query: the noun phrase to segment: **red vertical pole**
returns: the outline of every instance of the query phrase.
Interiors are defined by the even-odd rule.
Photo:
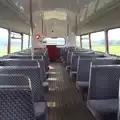
[[[89,33],[89,48],[92,49],[91,38],[91,33]]]
[[[106,53],[109,54],[109,39],[108,34],[108,30],[105,30],[105,35],[106,47]]]

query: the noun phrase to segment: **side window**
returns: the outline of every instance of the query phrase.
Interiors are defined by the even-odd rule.
[[[7,29],[1,28],[0,29],[0,56],[6,55],[7,54],[8,40],[8,34],[9,34]]]
[[[15,52],[21,51],[22,38],[21,34],[13,32],[11,32],[11,40],[10,53],[14,53]]]
[[[91,36],[91,38],[92,50],[96,51],[105,52],[106,51],[105,42],[105,35],[104,31],[102,31],[100,32],[92,33]]]
[[[82,37],[81,35],[82,44],[82,48],[89,49],[89,35],[83,35]]]
[[[118,29],[113,29],[108,31],[108,35],[109,45],[109,53],[112,54],[119,55],[120,57],[120,28],[116,28]]]
[[[80,36],[76,36],[76,47],[80,48]]]
[[[23,34],[23,50],[28,48],[29,42],[29,36],[25,34]]]

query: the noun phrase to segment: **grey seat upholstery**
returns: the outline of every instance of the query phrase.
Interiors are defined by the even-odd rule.
[[[101,66],[100,65],[96,66],[92,66],[91,70],[90,79],[90,83],[89,87],[88,96],[87,106],[88,108],[96,118],[96,119],[100,120],[104,120],[108,119],[109,120],[113,120],[117,119],[118,103],[118,90],[120,74],[120,66],[118,65],[106,65]]]
[[[24,66],[26,67],[14,66],[11,67],[7,66],[3,66],[5,67],[0,67],[0,74],[19,74],[24,75],[30,78],[31,80],[33,92],[34,100],[36,102],[41,102],[39,101],[43,102],[44,100],[44,95],[43,90],[42,83],[40,79],[41,79],[40,75],[40,71],[39,67],[27,66],[28,67]]]
[[[46,75],[44,61],[42,60],[38,60],[24,59],[4,59],[0,60],[0,66],[33,66],[40,67],[40,71],[41,81],[44,82],[46,81]]]
[[[47,73],[48,70],[49,62],[47,57],[43,55],[34,55],[34,57],[33,58],[37,60],[44,60],[45,64],[45,69]],[[9,56],[8,59],[10,58],[13,59],[32,59],[32,56],[30,55],[11,55],[13,56]]]
[[[0,119],[3,120],[3,119],[6,120],[35,120],[34,106],[33,101],[31,88],[30,88],[28,80],[26,77],[18,75],[0,75],[0,84],[1,82],[0,89]],[[23,81],[19,84],[19,88],[18,85],[16,88],[15,82],[18,83],[20,82],[18,81]],[[23,85],[23,83],[25,80],[26,85]]]
[[[39,67],[25,67],[27,66],[23,67],[19,67],[21,66],[17,67],[13,66],[11,67],[3,66],[5,67],[0,67],[0,74],[19,74],[24,75],[30,78],[31,82],[34,101],[35,103],[42,103],[40,102],[44,103],[44,108],[43,105],[41,106],[43,107],[39,106],[40,110],[42,109],[43,109],[42,111],[46,111],[42,113],[41,112],[41,111],[39,113],[40,116],[37,116],[38,114],[36,114],[36,117],[37,117],[41,118],[41,116],[44,116],[46,117],[42,117],[45,118],[41,120],[45,120],[47,115],[47,104],[45,100],[43,89],[42,83],[40,79],[40,71]],[[38,111],[36,110],[37,108],[35,107],[35,111]],[[41,105],[41,104],[38,104],[40,105]]]
[[[37,60],[21,59],[22,60],[18,59],[2,59],[4,60],[0,60],[1,65],[6,66],[40,66]]]
[[[94,58],[90,59],[80,59],[78,63],[77,77],[76,82],[77,80],[76,85],[77,89],[81,91],[84,99],[84,94],[85,94],[89,93],[87,91],[89,85],[89,80],[90,66],[90,65],[92,61],[92,65],[106,65],[119,64],[120,62],[119,60],[108,58]],[[88,86],[86,86],[87,84]]]

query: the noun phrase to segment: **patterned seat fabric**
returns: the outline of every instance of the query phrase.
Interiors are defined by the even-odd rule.
[[[46,79],[45,68],[44,61],[42,60],[37,60],[23,59],[4,59],[6,60],[1,60],[1,65],[4,66],[37,66],[35,67],[40,66],[40,74],[42,82],[44,82]]]
[[[32,96],[31,92],[28,88],[14,89],[16,88],[11,89],[5,88],[0,88],[0,119],[3,120],[3,119],[6,120],[35,120],[34,115],[34,111],[33,107]]]
[[[6,67],[0,67],[0,74],[19,74],[23,75],[28,76],[31,81],[31,83],[34,101],[35,103],[34,108],[35,106],[34,110],[35,109],[36,118],[43,118],[39,120],[46,120],[47,114],[48,114],[47,110],[47,106],[45,101],[43,89],[42,82],[40,80],[40,69],[37,67],[14,67],[10,68],[12,67],[8,67],[4,66]],[[23,83],[25,86],[25,83],[21,81],[21,85]],[[36,105],[37,103],[37,107]],[[11,78],[12,80],[12,77]],[[37,109],[38,108],[40,109]],[[40,114],[37,114],[38,113]],[[42,117],[43,116],[45,117]]]
[[[32,56],[30,55],[12,55],[8,56],[8,59],[11,59],[9,58],[14,59],[32,59]],[[43,59],[43,56],[39,56],[41,55],[37,56],[34,56],[34,59]]]
[[[69,66],[70,66],[71,62],[72,52],[69,52],[67,56],[67,61],[66,65]]]
[[[17,59],[6,59],[1,61],[4,67],[5,66],[39,66],[39,63],[35,60],[23,59],[25,60],[21,59],[23,60]]]
[[[116,107],[114,103],[116,102],[113,102],[112,104],[114,104],[111,108],[111,101],[110,102],[111,98],[113,101],[117,99],[118,101],[118,90],[120,74],[120,66],[114,65],[106,65],[101,66],[92,66],[91,70],[90,79],[90,85],[88,94],[88,98],[87,105],[89,109],[98,120],[106,120],[101,118],[109,118],[109,120],[115,120],[117,117],[115,111],[116,110],[118,109],[118,103],[117,105],[117,109]],[[103,109],[99,111],[99,108],[96,107],[99,107],[95,105],[99,104],[97,103],[101,104],[101,109]],[[111,117],[110,114],[114,114],[115,117]],[[106,115],[105,113],[107,109],[108,111],[108,112]],[[96,101],[94,102],[90,102],[94,100]],[[100,101],[103,100],[104,102]],[[107,102],[107,106],[106,104]]]
[[[41,79],[43,83],[44,82],[48,79],[47,78],[46,73],[44,60],[37,60],[40,66]]]
[[[30,81],[31,82],[30,80],[31,79],[26,76],[17,74],[10,74],[12,75],[8,74],[0,74],[0,85],[2,86],[6,85],[5,86],[9,85],[14,86],[12,85],[24,86],[22,85],[26,86],[30,86],[28,85],[32,86],[31,85]]]
[[[25,67],[27,66],[23,67],[19,67],[21,66],[16,67],[12,66],[14,67],[3,66],[5,67],[0,67],[0,74],[19,74],[24,75],[30,78],[32,86],[34,99],[34,102],[42,102],[46,99],[44,99],[44,95],[43,88],[40,75],[40,69],[37,67]]]
[[[93,111],[95,117],[101,120],[106,120],[104,119],[111,120],[117,120],[117,116],[118,106],[118,99],[108,99],[106,100],[89,100],[88,102],[88,106],[89,110]]]
[[[36,120],[47,120],[47,115],[48,117],[47,112],[48,114],[47,104],[44,102],[38,102],[36,103],[35,104],[35,112]]]
[[[77,67],[78,63],[79,55],[72,55],[71,62],[70,71],[73,72],[77,72]]]
[[[0,120],[35,120],[34,108],[32,94],[31,89],[28,85],[29,83],[27,78],[23,76],[17,75],[0,75],[0,84],[3,84],[1,85],[0,86]],[[14,87],[17,85],[14,85],[20,82],[18,81],[21,81],[19,85],[21,85],[18,87]],[[26,85],[24,86],[23,84],[24,80]]]

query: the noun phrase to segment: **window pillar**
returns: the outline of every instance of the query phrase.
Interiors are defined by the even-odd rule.
[[[80,35],[80,46],[82,49],[82,39]]]
[[[108,34],[108,30],[105,30],[105,35],[106,47],[106,53],[109,54],[109,39]]]
[[[21,50],[23,50],[23,33],[21,33]]]
[[[11,30],[9,28],[8,33],[8,41],[7,50],[7,54],[10,54],[10,50],[11,42]]]
[[[92,49],[91,40],[91,33],[89,33],[89,49]]]

